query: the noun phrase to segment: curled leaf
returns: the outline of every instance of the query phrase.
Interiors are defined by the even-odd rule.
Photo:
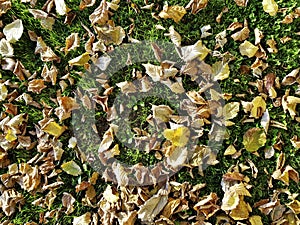
[[[89,52],[88,54],[87,52],[73,59],[68,61],[69,65],[72,66],[76,65],[77,66],[82,66],[86,64],[87,64],[90,59]]]
[[[10,43],[4,38],[2,38],[0,42],[0,54],[5,57],[9,57],[13,56],[14,52],[14,50]]]

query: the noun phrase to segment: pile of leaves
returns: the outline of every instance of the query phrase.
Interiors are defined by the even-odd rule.
[[[63,0],[0,0],[0,47],[1,63],[0,86],[0,181],[0,224],[71,224],[75,225],[118,224],[196,225],[209,224],[276,224],[281,225],[300,224],[299,174],[300,122],[299,107],[300,101],[299,32],[300,18],[300,5],[296,0],[287,2],[271,0],[253,1],[241,0],[227,1],[211,0],[171,1],[163,3],[156,1],[83,0],[79,1]],[[164,95],[183,94],[188,100],[180,102],[179,108],[187,112],[186,116],[179,115],[172,103],[156,97],[130,105],[135,121],[130,125],[131,132],[123,137],[135,146],[129,149],[118,140],[123,125],[113,123],[119,119],[127,105],[121,102],[118,109],[113,106],[114,101],[119,93],[129,96],[157,87],[158,83],[164,84],[170,90]],[[153,42],[149,47],[155,56],[156,62],[132,63],[134,54],[128,54],[120,71],[109,78],[105,70],[115,66],[116,60],[111,60],[109,54],[127,44],[160,39],[173,44],[175,48],[169,52]],[[72,125],[72,115],[81,108],[95,112],[96,124],[91,129],[101,140],[98,146],[88,146],[90,137],[85,130]],[[88,152],[94,152],[106,169],[100,173],[92,164],[95,160]],[[81,82],[96,66],[103,71],[85,83]],[[223,141],[217,152],[209,144],[209,140]],[[73,133],[77,128],[86,139],[81,140]],[[224,133],[215,132],[217,126],[224,127]],[[80,120],[84,125],[89,118],[82,115]],[[220,90],[212,88],[216,82],[220,86]],[[86,92],[81,91],[82,85],[87,85]],[[142,146],[146,149],[143,153],[138,151]],[[174,58],[182,60],[178,66]],[[126,169],[122,163],[131,164]]]

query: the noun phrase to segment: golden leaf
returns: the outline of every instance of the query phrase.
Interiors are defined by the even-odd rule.
[[[166,139],[171,141],[174,146],[183,147],[187,144],[189,140],[190,132],[188,128],[184,126],[182,126],[175,129],[165,129],[163,133],[163,134]]]
[[[82,66],[86,64],[87,64],[90,59],[89,53],[85,52],[87,53],[84,53],[81,55],[69,61],[68,62],[70,66],[74,66],[74,65],[78,66]]]
[[[168,6],[167,4],[165,5],[164,5],[163,9],[159,14],[158,16],[165,19],[171,18],[172,19],[177,23],[181,20],[183,16],[187,13],[184,7],[182,6],[174,5],[176,6]]]
[[[249,222],[252,224],[250,225],[263,225],[262,220],[260,216],[254,215],[256,216],[252,216],[249,218]]]
[[[248,219],[249,215],[249,210],[250,212],[248,204],[243,200],[240,200],[238,206],[234,209],[231,211],[229,215],[235,220],[241,220]]]
[[[245,55],[250,58],[254,56],[255,56],[255,55],[259,48],[251,43],[252,42],[246,41],[244,41],[239,47],[240,53],[243,55]]]
[[[63,16],[61,15],[65,15],[72,9],[69,9],[66,5],[64,0],[54,0],[55,5],[56,9],[56,11],[59,15]]]
[[[80,46],[80,39],[78,33],[73,33],[67,37],[65,43],[66,47],[65,45],[64,51],[66,55],[69,51],[74,50],[78,47]]]
[[[56,123],[57,122],[52,121],[47,123],[43,126],[42,130],[56,137],[57,139],[65,130],[65,128]]]
[[[232,145],[228,146],[224,153],[225,156],[230,155],[232,155],[236,153],[237,152],[236,148]]]
[[[193,45],[185,46],[181,48],[183,59],[183,60],[187,62],[191,61],[196,58],[197,58],[200,60],[204,60],[210,51],[205,45],[203,45],[201,40],[199,40]]]
[[[71,161],[63,163],[61,166],[62,170],[66,172],[66,173],[71,175],[73,176],[77,176],[81,174],[82,172],[80,167],[72,160]]]
[[[10,142],[17,140],[17,137],[15,133],[10,129],[8,129],[8,131],[5,137],[6,140]]]
[[[251,116],[255,118],[260,118],[266,110],[266,103],[264,99],[260,96],[258,96],[254,98],[252,102],[253,106],[251,110]]]
[[[300,202],[298,200],[294,200],[286,205],[296,214],[300,214]]]
[[[261,147],[265,145],[266,141],[266,135],[263,129],[257,128],[251,128],[244,134],[243,139],[243,143],[245,147],[246,150],[250,152],[254,152],[258,150]]]
[[[276,2],[273,0],[263,0],[262,4],[263,6],[263,10],[268,13],[270,14],[268,15],[275,16],[278,10],[278,6]]]

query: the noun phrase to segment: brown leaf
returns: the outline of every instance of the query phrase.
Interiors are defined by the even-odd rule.
[[[191,0],[186,6],[185,8],[188,10],[191,10],[191,13],[195,15],[196,14],[207,6],[208,2],[208,0]]]
[[[30,91],[38,94],[42,93],[40,92],[47,87],[44,83],[44,80],[40,79],[34,79],[36,80],[31,80],[28,84],[28,91]]]

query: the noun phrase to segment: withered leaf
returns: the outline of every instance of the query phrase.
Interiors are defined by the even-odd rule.
[[[260,96],[258,96],[254,98],[252,102],[253,108],[252,106],[251,112],[251,116],[255,118],[260,118],[262,116],[266,109],[266,103],[264,99]]]
[[[163,208],[164,208],[168,201],[167,191],[162,189],[158,191],[158,193],[154,195],[143,204],[140,208],[138,212],[138,218],[145,222],[152,222],[156,216],[160,213]]]
[[[191,13],[193,14],[197,14],[198,12],[206,7],[208,3],[208,0],[191,0],[186,6],[185,8],[189,10],[191,9]]]
[[[0,83],[0,101],[4,101],[6,98],[8,94],[8,90],[5,84],[4,83]]]
[[[165,129],[163,133],[163,134],[166,139],[171,141],[174,146],[183,147],[187,144],[189,140],[190,132],[188,128],[184,126],[181,126],[175,129]]]
[[[10,43],[4,38],[2,38],[0,42],[0,54],[5,57],[12,57],[14,54],[14,50]]]
[[[72,224],[73,225],[89,225],[91,222],[91,213],[89,212],[86,213],[78,217],[74,217]]]

